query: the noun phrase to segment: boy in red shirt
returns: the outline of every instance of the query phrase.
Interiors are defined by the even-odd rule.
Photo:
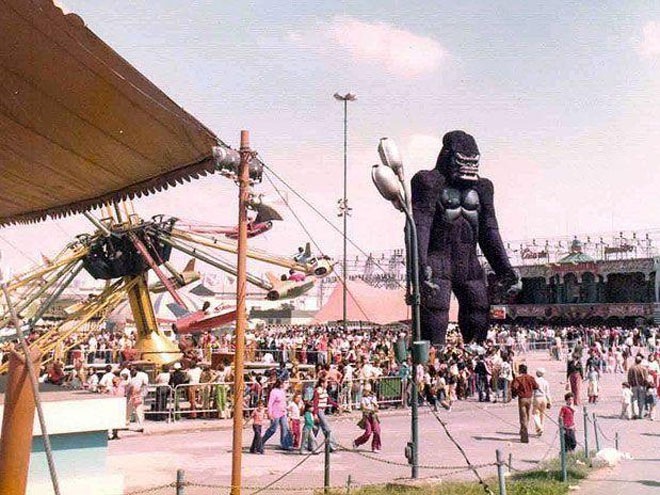
[[[567,452],[575,451],[576,446],[575,423],[574,415],[576,410],[573,407],[573,394],[569,392],[565,394],[564,399],[565,397],[566,404],[562,406],[559,412],[559,420],[563,423],[564,429],[564,440]]]

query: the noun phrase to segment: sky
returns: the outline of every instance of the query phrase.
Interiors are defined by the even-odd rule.
[[[493,180],[502,237],[512,240],[660,227],[658,194],[660,155],[660,3],[652,1],[531,2],[527,1],[413,1],[289,2],[263,1],[143,1],[63,0],[62,9],[81,15],[88,27],[224,141],[237,147],[241,129],[250,130],[251,143],[266,163],[338,226],[337,207],[343,184],[343,107],[331,96],[336,92],[357,94],[358,100],[348,104],[348,159],[349,237],[366,252],[403,247],[403,217],[379,196],[370,179],[370,167],[378,162],[377,147],[380,137],[393,137],[402,151],[407,176],[434,166],[443,133],[458,128],[475,135],[481,151],[481,174]],[[145,218],[158,212],[223,225],[236,224],[236,186],[226,179],[216,175],[134,202]],[[6,263],[17,269],[44,254],[54,253],[76,233],[92,230],[83,218],[0,229],[0,246]],[[280,205],[286,220],[252,244],[282,254],[293,253],[308,237],[284,204]],[[291,194],[290,205],[325,253],[340,254],[342,237]],[[267,180],[256,190],[277,197]]]

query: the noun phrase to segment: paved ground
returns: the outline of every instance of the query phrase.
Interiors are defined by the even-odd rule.
[[[209,485],[229,486],[231,471],[231,425],[229,421],[188,420],[171,425],[149,422],[146,434],[125,433],[122,439],[110,443],[109,468],[125,475],[126,494],[174,481],[176,469],[184,469],[186,480],[208,486],[186,487],[186,495],[202,495],[228,492]],[[615,417],[619,410],[618,394],[622,375],[605,375],[602,384],[603,394],[599,403],[589,407],[589,413],[595,412],[606,438],[601,435],[601,446],[613,446],[615,431],[620,433],[621,449],[632,454],[635,460],[625,461],[618,469],[600,471],[594,481],[586,481],[580,491],[584,493],[602,494],[627,492],[631,494],[658,493],[660,484],[660,421],[623,421]],[[452,412],[442,411],[439,416],[447,422],[451,433],[462,446],[473,465],[494,463],[496,449],[501,449],[506,456],[512,455],[514,469],[530,469],[543,459],[558,455],[557,427],[550,421],[542,438],[532,437],[530,444],[521,444],[518,438],[517,409],[515,404],[486,404],[471,400],[456,403]],[[359,452],[341,451],[331,455],[331,485],[345,485],[349,476],[355,485],[389,481],[410,476],[410,469],[405,463],[403,452],[410,435],[410,420],[407,411],[391,411],[382,414],[383,452],[373,456],[366,445]],[[250,455],[244,448],[243,465],[243,480],[245,485],[261,487],[292,471],[274,486],[283,492],[317,488],[323,484],[323,455],[307,457],[278,451],[273,437],[265,455]],[[465,463],[461,455],[445,434],[436,418],[425,408],[420,416],[420,463],[423,467],[420,476],[470,479],[475,475],[464,469]],[[531,370],[544,366],[555,397],[554,404],[558,405],[564,392],[564,364],[550,360],[544,352],[527,355]],[[361,432],[355,425],[356,418],[346,415],[333,419],[333,428],[339,442],[350,447],[353,438]],[[495,466],[488,466],[478,470],[484,477],[496,475]],[[252,437],[251,429],[244,431],[244,446],[248,446]],[[590,448],[594,448],[593,429],[590,425]],[[171,487],[150,493],[174,493]],[[583,439],[583,429],[580,421],[577,438]],[[556,419],[557,407],[550,410],[551,418]]]

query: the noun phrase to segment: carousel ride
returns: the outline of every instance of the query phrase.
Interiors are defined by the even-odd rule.
[[[66,352],[98,330],[99,324],[110,312],[127,299],[136,329],[136,359],[161,364],[173,362],[180,357],[178,345],[162,332],[153,307],[151,293],[168,292],[173,300],[172,312],[179,316],[171,327],[178,334],[196,333],[220,327],[236,320],[236,309],[214,313],[190,308],[178,291],[201,278],[191,262],[183,271],[177,271],[169,261],[174,250],[233,276],[237,276],[237,266],[222,258],[222,253],[237,253],[236,228],[185,221],[161,215],[145,220],[135,213],[132,202],[123,202],[102,208],[103,216],[98,218],[89,212],[84,213],[96,228],[95,233],[79,235],[53,258],[44,259],[44,264],[7,280],[7,289],[20,316],[31,329],[83,270],[95,279],[105,281],[105,288],[86,300],[65,308],[66,317],[54,327],[31,342],[31,347],[40,351],[44,357],[41,364],[53,359],[56,350]],[[266,299],[273,301],[298,297],[311,289],[317,279],[327,276],[333,269],[333,263],[326,257],[314,257],[308,247],[306,251],[290,257],[270,253],[256,249],[249,249],[246,257],[290,271],[279,278],[269,271],[264,278],[248,273],[246,281],[265,292]],[[254,237],[270,230],[274,221],[281,221],[282,217],[262,196],[252,195],[248,203],[253,218],[248,218],[248,232]],[[0,316],[0,328],[10,324],[10,316],[6,308]],[[158,282],[148,285],[148,271],[156,275]],[[3,364],[0,373],[7,371]],[[4,338],[11,338],[11,331]]]

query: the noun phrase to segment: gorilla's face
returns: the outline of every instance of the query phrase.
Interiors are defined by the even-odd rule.
[[[450,131],[443,138],[443,145],[436,166],[451,182],[459,185],[462,184],[475,182],[480,178],[478,177],[480,153],[476,141],[472,136],[462,131]]]
[[[452,182],[466,181],[467,182],[474,182],[478,180],[479,163],[480,155],[477,153],[454,150],[450,158],[449,171]]]

